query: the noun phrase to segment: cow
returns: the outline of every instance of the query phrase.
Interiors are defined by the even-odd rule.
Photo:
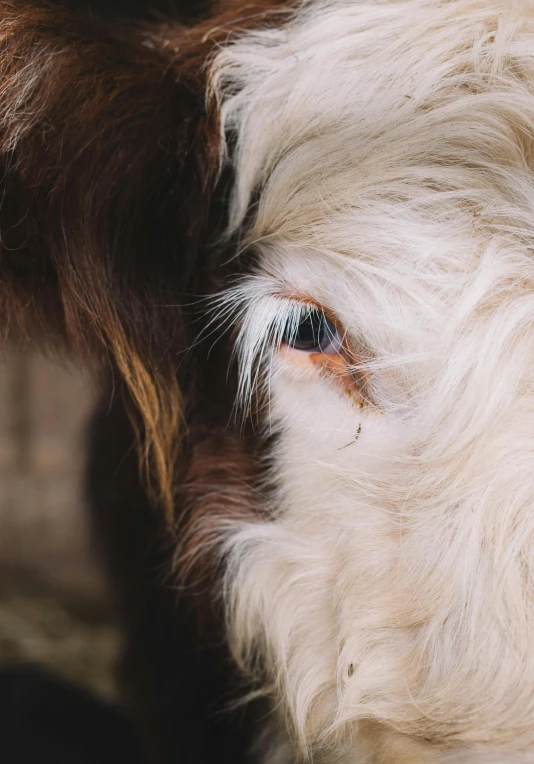
[[[83,363],[102,387],[102,401],[92,423],[87,483],[94,521],[125,633],[122,684],[151,761],[372,764],[534,763],[534,4],[529,0],[309,0],[295,3],[224,0],[196,19],[181,23],[173,13],[122,19],[44,0],[1,0],[0,5],[0,149],[2,166],[0,282],[2,337],[43,342]]]

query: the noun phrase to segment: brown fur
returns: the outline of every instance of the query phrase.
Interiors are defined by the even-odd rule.
[[[141,419],[139,438],[142,461],[164,507],[171,512],[181,410],[176,371],[185,345],[182,309],[185,289],[194,289],[199,279],[192,278],[200,243],[204,237],[217,168],[218,133],[217,114],[206,105],[206,61],[214,47],[235,28],[261,22],[266,8],[248,3],[236,11],[235,3],[227,3],[219,15],[191,29],[172,22],[130,27],[84,21],[46,1],[0,2],[0,156],[2,179],[0,298],[3,331],[65,342],[82,358],[116,368]]]
[[[231,427],[215,426],[204,416],[190,428],[188,468],[178,494],[180,510],[174,533],[175,573],[180,586],[187,592],[195,592],[197,596],[199,627],[204,629],[206,619],[213,615],[212,595],[221,589],[217,584],[224,562],[221,553],[221,540],[224,536],[224,525],[242,521],[253,521],[262,515],[268,502],[269,489],[261,478],[262,442],[255,439],[253,433],[238,433]]]
[[[139,33],[110,38],[98,27],[91,29],[47,4],[3,3],[0,9],[0,146],[3,160],[2,257],[0,296],[5,327],[43,336],[46,340],[62,338],[81,356],[116,366],[142,416],[144,449],[165,507],[172,503],[172,467],[176,452],[180,402],[176,379],[177,351],[183,344],[179,303],[184,274],[190,266],[205,219],[214,158],[215,122],[205,111],[203,90],[190,88],[185,77],[181,86],[160,55],[144,47]],[[190,153],[194,142],[199,142],[201,150]]]

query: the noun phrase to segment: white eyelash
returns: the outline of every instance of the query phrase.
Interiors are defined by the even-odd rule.
[[[237,400],[240,408],[245,414],[249,412],[253,392],[263,382],[268,383],[269,375],[268,370],[273,351],[278,351],[285,336],[295,336],[304,315],[311,309],[315,308],[314,304],[293,300],[275,292],[271,279],[257,275],[245,278],[235,286],[214,299],[215,313],[211,323],[218,322],[225,327],[235,323],[238,327],[234,353],[238,353],[239,377]]]

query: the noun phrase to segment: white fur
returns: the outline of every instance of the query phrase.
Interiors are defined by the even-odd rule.
[[[280,28],[246,33],[222,50],[213,63],[212,82],[221,104],[224,128],[236,143],[230,157],[236,172],[230,227],[259,258],[259,269],[224,298],[241,315],[242,396],[258,385],[268,392],[265,428],[279,434],[269,466],[278,488],[269,508],[272,519],[235,528],[228,542],[226,593],[232,649],[242,665],[272,688],[297,751],[331,762],[534,762],[534,40],[534,2],[495,0],[343,0],[307,3]],[[350,396],[312,368],[301,369],[278,345],[287,316],[299,313],[298,298],[319,303],[337,316],[357,357],[351,372],[368,375],[367,394]]]

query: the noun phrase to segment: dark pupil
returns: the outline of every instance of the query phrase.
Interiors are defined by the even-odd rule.
[[[317,310],[312,310],[305,315],[298,325],[296,331],[288,333],[287,342],[296,349],[305,350],[321,349],[329,344],[331,337],[331,331],[329,327],[329,323],[324,314]]]

